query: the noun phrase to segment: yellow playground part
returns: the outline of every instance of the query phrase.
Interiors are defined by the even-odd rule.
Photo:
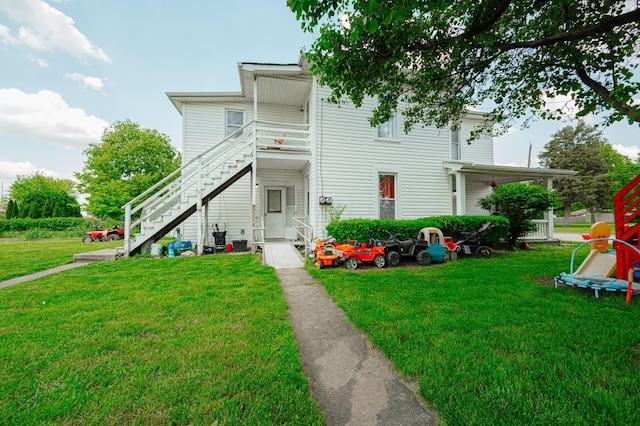
[[[574,273],[578,275],[582,275],[607,277],[612,277],[616,268],[616,257],[615,252],[608,251],[606,252],[601,252],[599,248],[597,249],[592,249],[587,257]]]

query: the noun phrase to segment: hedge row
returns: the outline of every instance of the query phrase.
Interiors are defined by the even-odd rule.
[[[329,235],[335,237],[337,241],[352,239],[363,242],[372,237],[378,239],[388,239],[390,233],[404,239],[408,236],[417,237],[420,230],[425,227],[435,227],[441,229],[445,236],[452,236],[454,241],[459,240],[463,232],[468,232],[477,229],[486,221],[490,221],[496,225],[488,230],[482,238],[483,243],[496,248],[507,235],[509,228],[509,222],[506,218],[499,216],[437,216],[410,220],[397,220],[381,219],[377,220],[367,219],[352,219],[329,223],[326,228]]]
[[[74,217],[64,217],[62,218],[28,219],[30,218],[4,220],[0,221],[0,234],[7,232],[23,232],[35,229],[42,229],[52,231],[67,231],[73,229],[79,229],[90,230],[97,226],[100,227],[103,223],[97,219],[89,219]]]

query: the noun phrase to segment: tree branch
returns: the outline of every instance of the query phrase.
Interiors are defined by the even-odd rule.
[[[605,16],[599,23],[576,31],[560,33],[538,40],[524,42],[510,43],[496,43],[496,46],[504,50],[546,47],[569,41],[581,40],[592,36],[608,32],[617,27],[636,22],[640,22],[640,8],[617,16]]]
[[[577,62],[575,68],[577,74],[581,81],[598,95],[602,99],[616,110],[621,112],[634,121],[640,123],[640,110],[632,106],[618,100],[614,98],[609,90],[598,82],[590,77],[582,65]]]

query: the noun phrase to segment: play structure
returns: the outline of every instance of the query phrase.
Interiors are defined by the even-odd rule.
[[[632,296],[640,293],[640,284],[635,281],[640,281],[640,223],[636,223],[640,213],[640,174],[614,196],[614,208],[615,238],[611,238],[611,231],[608,224],[599,222],[592,225],[588,237],[584,236],[587,240],[576,248],[572,253],[570,270],[568,274],[563,272],[554,279],[556,288],[560,284],[593,290],[598,298],[600,291],[625,292],[627,303],[631,303]],[[579,267],[574,271],[575,253],[589,244],[592,250]],[[611,242],[613,249],[609,247]]]

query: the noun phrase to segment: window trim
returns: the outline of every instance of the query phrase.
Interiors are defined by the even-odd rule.
[[[240,109],[226,108],[225,111],[224,132],[225,136],[224,137],[226,138],[245,125],[245,111]],[[230,126],[229,123],[229,113],[231,112],[237,112],[242,114],[242,123],[236,129],[229,133],[228,131]],[[239,138],[240,135],[235,136]]]
[[[461,138],[461,133],[460,129],[454,130],[453,127],[450,127],[450,135],[449,139],[450,153],[450,159],[454,161],[459,161],[462,159]],[[454,147],[454,135],[457,135],[457,140],[455,144],[455,150]],[[454,153],[456,154],[454,157]]]
[[[374,136],[374,140],[378,141],[391,142],[400,142],[398,127],[399,127],[399,116],[398,118],[399,113],[397,113],[391,118],[385,122],[377,125],[373,128]],[[384,137],[379,135],[379,129],[380,125],[388,123],[391,122],[393,126],[393,134],[389,137]]]
[[[382,201],[387,200],[393,200],[394,204],[394,217],[390,220],[398,220],[400,216],[399,213],[399,209],[400,205],[399,200],[399,174],[395,172],[376,170],[376,178],[377,186],[376,195],[377,215],[378,219],[382,219],[381,214],[381,207]],[[380,181],[382,176],[392,176],[394,180],[393,182],[394,186],[394,198],[383,198],[380,193]]]

